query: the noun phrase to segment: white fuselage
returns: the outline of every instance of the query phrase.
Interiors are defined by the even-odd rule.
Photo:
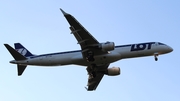
[[[26,60],[16,61],[14,60],[9,62],[12,63],[22,65],[28,65],[47,66],[53,66],[64,65],[68,65],[72,64],[79,65],[87,66],[93,63],[99,65],[110,63],[117,61],[121,59],[130,58],[147,56],[151,56],[155,54],[159,54],[158,55],[167,53],[172,51],[172,48],[164,44],[157,42],[148,42],[150,43],[145,43],[133,44],[125,45],[115,46],[115,49],[113,51],[109,51],[107,54],[99,55],[94,56],[95,60],[94,62],[89,62],[85,59],[84,59],[82,55],[81,50],[64,52],[47,54],[31,56],[32,57],[27,57],[27,59]]]

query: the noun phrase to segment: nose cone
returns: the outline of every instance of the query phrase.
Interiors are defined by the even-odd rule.
[[[173,51],[173,48],[169,46],[168,47],[168,51],[171,52]]]

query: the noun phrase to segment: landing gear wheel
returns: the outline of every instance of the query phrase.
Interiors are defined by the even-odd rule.
[[[158,61],[158,59],[159,58],[155,57],[155,61]]]
[[[92,62],[96,59],[94,59],[94,55],[92,51],[88,51],[90,52],[87,52],[87,57],[86,58],[88,62]]]
[[[154,55],[155,61],[158,61],[158,55],[160,54],[156,53]]]
[[[88,62],[93,62],[95,60],[94,57],[89,55],[90,56],[86,56],[88,57],[86,58]]]

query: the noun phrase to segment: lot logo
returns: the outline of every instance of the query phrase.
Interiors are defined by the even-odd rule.
[[[147,49],[147,50],[151,49],[152,44],[155,44],[152,42],[150,43],[146,43],[136,44],[132,44],[131,49],[131,51],[138,51]]]

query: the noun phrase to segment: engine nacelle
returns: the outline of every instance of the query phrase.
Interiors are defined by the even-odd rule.
[[[115,76],[120,75],[120,68],[118,67],[111,67],[113,68],[108,68],[106,72],[105,73],[106,75],[111,76]]]
[[[107,42],[105,43],[101,43],[100,46],[101,50],[105,51],[109,51],[114,50],[115,46],[114,42]]]

